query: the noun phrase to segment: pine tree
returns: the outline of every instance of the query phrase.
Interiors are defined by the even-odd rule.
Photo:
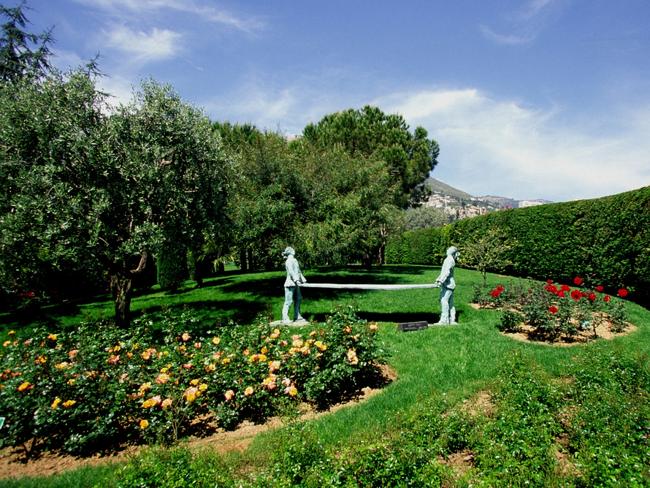
[[[29,22],[24,12],[27,7],[24,1],[17,6],[12,8],[0,4],[0,15],[5,21],[0,28],[0,80],[4,82],[12,82],[27,77],[39,77],[49,72],[50,66],[48,58],[51,54],[49,46],[52,40],[51,30],[38,34],[28,33],[25,28]]]

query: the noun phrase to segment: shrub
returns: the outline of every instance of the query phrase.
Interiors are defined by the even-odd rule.
[[[570,339],[580,331],[591,329],[597,338],[597,328],[600,324],[609,322],[612,332],[621,332],[627,327],[625,306],[620,299],[603,293],[604,287],[599,285],[592,289],[583,287],[585,281],[580,277],[574,277],[574,287],[556,284],[550,279],[541,287],[532,287],[525,290],[519,287],[499,285],[477,301],[484,306],[492,306],[504,309],[498,328],[504,332],[515,331],[511,328],[523,323],[533,328],[532,335],[545,340],[556,340],[562,336]],[[620,295],[627,296],[628,290],[622,287]]]
[[[376,325],[358,320],[350,310],[335,312],[324,327],[312,330],[309,334],[271,328],[268,323],[224,328],[201,335],[187,328],[198,320],[190,311],[178,316],[168,315],[157,323],[145,316],[135,321],[128,332],[98,323],[82,324],[73,331],[55,334],[42,329],[26,340],[18,340],[12,331],[3,345],[0,360],[0,401],[6,421],[0,446],[23,446],[26,453],[41,447],[60,449],[73,453],[90,453],[104,447],[110,449],[123,442],[170,443],[191,433],[210,431],[209,420],[224,428],[232,428],[244,419],[263,420],[301,399],[320,406],[337,401],[345,393],[360,387],[381,359],[382,352],[376,341]]]
[[[508,310],[504,310],[501,316],[501,319],[498,325],[498,329],[503,332],[519,332],[521,323],[524,321],[524,316],[516,311]]]

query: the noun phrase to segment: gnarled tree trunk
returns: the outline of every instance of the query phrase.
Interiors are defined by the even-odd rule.
[[[130,308],[132,296],[133,277],[143,272],[146,266],[148,253],[144,251],[141,255],[140,261],[137,268],[133,269],[129,269],[125,266],[115,266],[111,272],[110,283],[111,291],[114,299],[115,321],[117,326],[124,329],[130,325]]]

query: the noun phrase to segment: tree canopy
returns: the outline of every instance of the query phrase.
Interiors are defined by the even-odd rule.
[[[199,268],[211,259],[235,255],[242,269],[271,269],[282,263],[281,252],[288,244],[295,247],[306,265],[328,265],[382,262],[384,246],[402,208],[418,203],[424,194],[424,182],[437,163],[438,146],[420,126],[411,132],[403,118],[371,106],[331,114],[305,128],[302,136],[291,142],[279,133],[261,131],[249,124],[212,123],[201,111],[184,102],[172,88],[152,81],[144,81],[131,103],[108,108],[104,95],[95,87],[98,73],[94,63],[64,74],[48,65],[50,34],[28,34],[23,2],[16,8],[0,7],[0,14],[7,19],[0,38],[0,284],[5,295],[16,296],[28,290],[37,290],[41,296],[54,298],[109,288],[113,292],[117,325],[128,325],[133,282],[155,263],[161,288],[172,288],[190,272],[200,284]]]
[[[317,123],[307,125],[303,132],[304,139],[317,147],[324,148],[339,146],[352,157],[363,157],[384,161],[387,165],[391,178],[400,183],[393,188],[394,204],[401,208],[419,204],[428,193],[423,183],[436,166],[439,149],[437,142],[428,138],[427,130],[418,126],[412,134],[409,130],[409,126],[401,115],[384,113],[378,107],[366,106],[361,109],[351,109],[327,115]]]
[[[26,2],[21,2],[18,6],[11,8],[0,5],[0,17],[4,18],[4,22],[0,28],[0,81],[14,81],[26,77],[38,77],[44,75],[50,68],[49,60],[50,52],[49,45],[52,40],[51,31],[36,34],[25,31],[28,21],[24,12]]]

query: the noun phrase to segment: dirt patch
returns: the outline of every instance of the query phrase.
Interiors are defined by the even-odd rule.
[[[484,416],[491,417],[495,411],[495,407],[490,394],[488,391],[481,391],[472,397],[464,401],[460,407],[462,411],[473,417]]]
[[[631,334],[637,330],[636,326],[628,323],[624,331],[618,332],[614,332],[610,324],[606,322],[599,324],[596,328],[596,333],[595,337],[593,329],[583,330],[579,330],[574,336],[560,336],[555,341],[541,340],[534,334],[535,329],[525,324],[520,325],[520,331],[516,332],[502,332],[503,335],[519,341],[533,343],[541,344],[558,347],[567,347],[579,345],[591,342],[598,339],[610,340],[619,337]]]
[[[470,469],[474,467],[474,454],[468,450],[465,450],[453,453],[446,457],[438,457],[438,461],[442,464],[450,467],[456,476],[459,478],[466,474]]]
[[[70,470],[88,466],[95,466],[125,461],[130,457],[137,454],[144,447],[140,446],[130,446],[125,449],[108,455],[96,455],[92,457],[79,458],[74,456],[49,452],[43,453],[34,459],[25,460],[20,450],[13,448],[7,448],[0,450],[0,479],[11,478],[42,476],[50,476]],[[285,424],[281,418],[274,417],[269,419],[264,424],[257,424],[247,421],[242,422],[235,431],[220,431],[206,437],[189,439],[183,444],[192,449],[209,448],[221,453],[246,450],[256,436],[261,433],[281,427]],[[398,378],[396,373],[389,365],[382,365],[378,367],[381,376],[380,385],[371,387],[364,387],[354,396],[341,403],[333,405],[326,410],[317,411],[308,404],[300,404],[299,409],[299,420],[312,420],[339,410],[352,407],[368,399],[381,391],[381,386],[388,384]]]

